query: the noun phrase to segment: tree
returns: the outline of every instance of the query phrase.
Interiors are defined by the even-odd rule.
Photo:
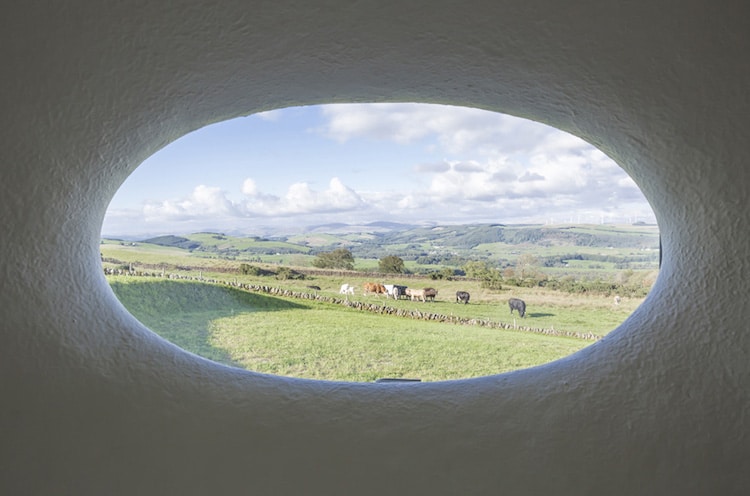
[[[313,267],[324,268],[337,269],[354,270],[354,258],[349,249],[341,248],[333,251],[319,254],[312,263]]]
[[[392,255],[384,257],[379,260],[379,271],[386,273],[403,273],[405,270],[404,261],[400,257]]]
[[[498,268],[494,267],[488,261],[470,261],[464,266],[464,270],[467,276],[471,278],[481,279],[481,287],[489,289],[498,290],[502,289],[502,277]]]
[[[516,264],[516,275],[521,279],[528,277],[536,276],[537,271],[536,268],[539,262],[539,260],[533,255],[525,253],[518,257]]]
[[[469,261],[464,265],[463,269],[467,277],[477,279],[483,279],[487,277],[494,269],[489,262],[485,261]]]

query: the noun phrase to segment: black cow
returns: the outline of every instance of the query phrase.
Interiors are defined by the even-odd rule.
[[[394,285],[393,288],[393,295],[394,299],[399,299],[402,297],[406,297],[406,292],[407,286],[403,285]]]
[[[470,298],[470,294],[468,292],[462,291],[457,291],[456,294],[456,301],[457,303],[461,303],[468,304]]]
[[[525,302],[523,300],[515,298],[509,298],[508,302],[510,309],[511,315],[513,312],[513,310],[517,310],[519,315],[523,318],[525,316],[526,306]]]

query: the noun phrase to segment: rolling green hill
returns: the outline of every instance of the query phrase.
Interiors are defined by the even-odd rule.
[[[377,261],[387,255],[394,255],[403,259],[411,270],[421,267],[425,271],[462,267],[469,261],[488,261],[499,267],[512,266],[521,255],[532,255],[543,270],[567,270],[578,276],[596,271],[627,270],[654,270],[658,268],[659,252],[659,233],[656,225],[562,225],[556,226],[524,225],[475,224],[463,225],[419,227],[396,225],[389,229],[383,226],[343,229],[341,225],[332,227],[332,232],[326,233],[319,228],[312,232],[288,237],[271,238],[230,236],[220,233],[205,232],[179,236],[171,235],[155,237],[136,242],[103,239],[102,256],[121,261],[130,261],[129,252],[136,251],[145,254],[136,260],[145,263],[162,263],[166,254],[178,257],[213,258],[241,262],[260,262],[298,266],[309,266],[318,254],[344,247],[352,252],[359,270],[377,269]]]
[[[649,268],[658,268],[659,237],[658,227],[654,225],[568,225],[557,226],[477,224],[467,225],[422,227],[367,233],[330,234],[326,236],[329,244],[323,244],[319,233],[311,234],[309,238],[295,235],[294,242],[310,247],[313,254],[344,247],[350,250],[356,259],[379,259],[386,255],[396,255],[407,261],[430,265],[459,266],[467,261],[488,259],[501,263],[511,263],[522,253],[529,253],[541,259],[555,259],[558,264],[567,257],[625,264],[635,262],[643,264]],[[316,239],[314,245],[309,239]]]
[[[308,247],[297,244],[279,240],[272,240],[255,237],[240,237],[228,236],[221,233],[196,233],[191,235],[180,236],[169,235],[146,239],[140,243],[152,244],[183,249],[193,251],[216,254],[224,258],[235,257],[241,254],[274,254],[305,253],[311,251]]]

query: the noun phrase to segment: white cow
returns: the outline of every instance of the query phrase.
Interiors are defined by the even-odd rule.
[[[418,289],[420,290],[408,288],[405,291],[406,296],[410,297],[411,301],[417,300],[421,300],[422,302],[426,301],[425,293],[425,289]]]
[[[346,283],[341,285],[340,290],[340,294],[354,294],[354,286]]]

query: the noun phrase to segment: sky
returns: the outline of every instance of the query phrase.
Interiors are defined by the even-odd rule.
[[[600,150],[567,133],[539,123],[503,114],[462,107],[398,103],[390,104],[337,104],[280,109],[210,125],[181,137],[145,160],[127,179],[110,202],[101,232],[104,237],[131,237],[208,231],[239,235],[293,234],[312,226],[334,223],[361,224],[379,221],[420,224],[500,223],[504,224],[627,223],[641,221],[655,224],[653,211],[632,179]]]

